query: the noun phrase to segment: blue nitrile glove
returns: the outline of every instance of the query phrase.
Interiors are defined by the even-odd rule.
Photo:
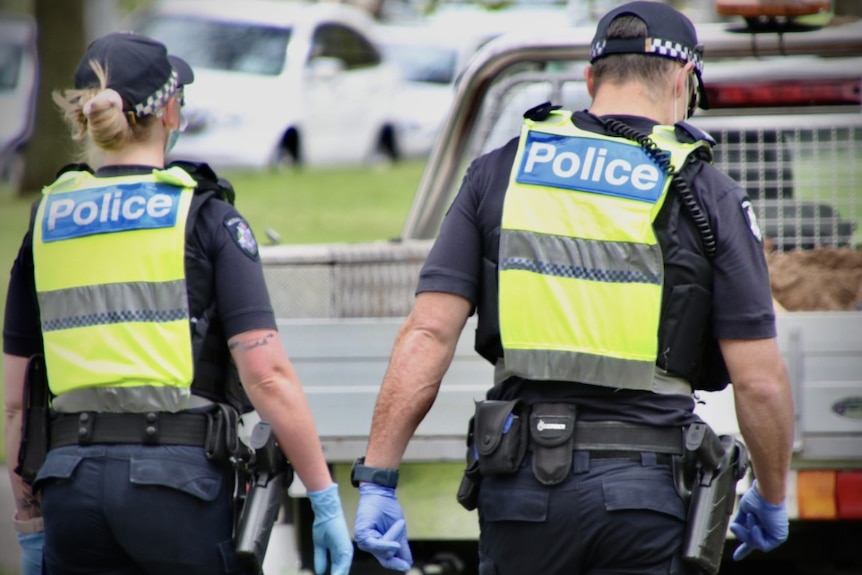
[[[374,555],[381,565],[386,568],[404,572],[411,568],[413,560],[406,533],[406,522],[394,489],[371,483],[362,483],[359,487],[359,498],[354,529],[355,537],[359,548]]]
[[[312,530],[314,550],[314,570],[319,575],[326,571],[328,552],[332,562],[331,575],[348,575],[351,566],[353,555],[353,546],[339,496],[337,484],[333,484],[323,490],[307,492],[314,515]]]
[[[24,534],[18,534],[18,540],[22,550],[21,571],[22,575],[41,575],[42,571],[42,560],[44,541],[44,530],[32,533]]]
[[[730,526],[731,531],[743,543],[733,552],[733,559],[737,561],[743,559],[753,550],[770,551],[785,541],[788,537],[789,527],[788,517],[785,502],[778,505],[767,502],[757,491],[755,482],[746,492],[740,500],[737,514]]]

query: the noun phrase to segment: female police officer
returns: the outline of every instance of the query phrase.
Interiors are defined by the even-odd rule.
[[[44,563],[48,573],[177,574],[241,573],[233,543],[232,470],[214,454],[233,440],[215,435],[218,426],[235,435],[229,406],[242,407],[244,394],[272,428],[279,444],[307,488],[314,513],[315,569],[322,574],[330,554],[334,573],[347,574],[353,551],[335,483],[331,480],[302,387],[282,347],[264,283],[257,246],[249,226],[229,202],[215,200],[218,185],[211,171],[197,166],[198,180],[179,167],[165,168],[165,154],[183,126],[183,86],[194,80],[191,68],[152,39],[129,33],[114,33],[91,43],[75,74],[75,89],[54,95],[77,139],[88,139],[103,162],[94,174],[82,165],[68,166],[44,192],[12,270],[4,330],[6,384],[19,398],[28,358],[43,353],[52,398],[51,447],[33,485],[41,496],[45,532]],[[33,501],[23,483],[15,482],[19,501]],[[237,372],[243,388],[232,385],[231,373]]]
[[[791,449],[793,413],[787,375],[777,347],[769,280],[759,232],[741,188],[701,158],[704,135],[681,123],[690,114],[700,82],[701,63],[694,27],[682,14],[661,2],[631,2],[612,10],[599,22],[585,79],[594,101],[588,111],[569,113],[542,106],[529,112],[520,137],[472,162],[421,272],[415,305],[399,334],[376,405],[366,457],[354,467],[360,493],[355,526],[356,543],[389,568],[406,571],[412,563],[403,514],[395,493],[396,470],[409,438],[431,406],[468,316],[477,308],[476,350],[495,366],[495,385],[476,409],[474,435],[482,478],[478,493],[480,574],[694,573],[699,567],[682,560],[686,512],[669,464],[682,450],[682,429],[696,422],[691,389],[733,383],[738,417],[756,471],[757,483],[743,498],[734,528],[743,543],[735,557],[777,546],[788,536],[784,497]],[[727,372],[708,364],[722,355]],[[672,181],[669,167],[684,172]]]

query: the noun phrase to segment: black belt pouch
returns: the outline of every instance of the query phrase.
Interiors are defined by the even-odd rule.
[[[522,421],[520,400],[502,401],[498,400],[477,401],[474,419],[473,439],[475,444],[479,470],[483,476],[510,474],[518,470],[525,456],[527,445],[526,428]]]
[[[556,485],[563,481],[571,472],[572,468],[574,436],[576,417],[576,405],[561,403],[539,403],[532,406],[530,417],[530,433],[533,451],[532,464],[533,473],[538,481],[545,485]]]
[[[468,426],[467,440],[466,467],[457,491],[456,499],[460,505],[469,511],[476,509],[478,502],[478,496],[481,483],[481,477],[474,440],[474,424],[475,416],[470,418]]]

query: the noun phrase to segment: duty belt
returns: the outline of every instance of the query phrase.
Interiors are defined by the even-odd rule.
[[[159,412],[137,413],[110,413],[83,412],[74,414],[59,414],[50,422],[50,449],[71,445],[112,444],[181,445],[205,447],[212,419],[205,414]]]
[[[672,455],[682,455],[684,443],[683,438],[683,427],[656,427],[612,421],[577,421],[575,426],[573,450],[597,452],[649,452]]]

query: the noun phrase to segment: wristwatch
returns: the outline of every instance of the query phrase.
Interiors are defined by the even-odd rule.
[[[399,473],[397,469],[387,469],[372,467],[364,465],[365,456],[356,458],[353,464],[350,477],[353,487],[359,487],[360,482],[370,482],[385,487],[394,488],[398,485]]]

